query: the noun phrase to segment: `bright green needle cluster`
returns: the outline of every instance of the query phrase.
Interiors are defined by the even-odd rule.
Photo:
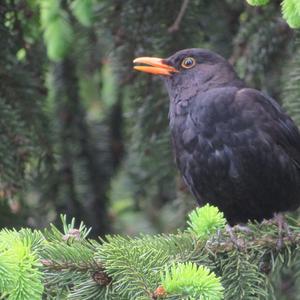
[[[180,299],[193,299],[218,300],[223,299],[223,288],[221,284],[220,279],[212,272],[206,267],[202,266],[198,266],[194,263],[189,262],[187,263],[181,263],[173,264],[169,269],[167,268],[161,276],[162,285],[168,295],[172,295],[181,296]]]
[[[251,5],[256,6],[260,6],[265,5],[269,3],[269,0],[247,0],[247,2]]]
[[[47,47],[47,53],[49,58],[54,61],[58,61],[64,58],[69,51],[72,44],[74,35],[72,27],[68,19],[68,15],[60,6],[60,1],[56,0],[51,1],[41,0],[40,3],[41,17],[41,21],[42,27],[44,31],[44,40]]]
[[[40,0],[41,24],[44,31],[44,39],[47,49],[47,53],[49,58],[54,61],[61,61],[69,52],[74,40],[74,31],[68,14],[66,10],[62,8],[61,1],[57,0],[47,1],[49,0]],[[73,14],[80,24],[87,27],[91,26],[93,18],[93,0],[74,0],[70,7]]]
[[[208,239],[212,235],[216,234],[217,231],[225,227],[226,221],[223,213],[219,211],[217,207],[211,206],[208,204],[200,208],[197,208],[189,214],[189,218],[188,222],[187,222],[189,226],[188,230],[195,234],[199,239]]]
[[[3,230],[0,233],[0,294],[7,297],[4,299],[15,300],[36,300],[41,299],[44,288],[42,282],[42,274],[39,269],[40,266],[36,255],[33,250],[34,246],[26,237],[29,233],[32,239],[34,235],[26,229],[20,232]],[[42,240],[41,234],[38,238],[40,243]]]
[[[300,1],[298,0],[284,0],[282,3],[282,13],[284,18],[287,22],[291,28],[300,28]]]
[[[76,0],[71,4],[71,8],[74,15],[80,23],[84,26],[88,27],[92,25],[93,17],[93,0]]]
[[[290,27],[296,29],[296,28],[300,28],[300,1],[298,0],[283,0],[281,4],[282,8],[282,14],[284,19],[286,20]],[[265,5],[269,3],[269,0],[245,0],[251,5],[256,6],[260,6]]]

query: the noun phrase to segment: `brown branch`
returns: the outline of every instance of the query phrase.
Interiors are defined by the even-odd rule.
[[[238,249],[240,251],[244,251],[246,252],[257,247],[257,246],[261,247],[265,247],[271,250],[277,250],[278,252],[283,248],[287,246],[293,246],[300,245],[300,234],[296,235],[282,238],[282,244],[279,248],[278,244],[279,238],[271,237],[266,236],[260,239],[255,239],[250,241],[243,239],[238,239],[239,246]],[[224,252],[229,252],[237,249],[237,245],[236,245],[231,241],[220,243],[213,243],[207,245],[207,249],[216,254]]]
[[[183,0],[180,10],[173,24],[168,28],[168,32],[171,33],[175,32],[179,30],[180,24],[185,13],[188,5],[189,4],[189,0]]]
[[[60,262],[49,259],[41,259],[40,261],[43,266],[49,269],[60,271],[61,270],[66,270],[66,269],[79,271],[84,272],[91,270],[91,269],[95,271],[99,270],[103,271],[104,269],[103,265],[100,263],[96,261],[93,262],[93,265],[84,263],[77,263],[65,261]]]
[[[253,231],[245,235],[243,232],[241,236],[236,236],[236,240],[234,243],[230,237],[226,237],[221,241],[208,241],[205,246],[206,250],[213,253],[217,255],[221,253],[228,252],[236,250],[243,252],[249,251],[253,249],[262,248],[268,248],[269,250],[279,252],[286,247],[292,247],[300,245],[300,233],[298,232],[292,231],[288,233],[287,232],[282,236],[280,237],[277,232],[268,235],[264,235],[262,230],[260,233]],[[200,247],[202,245],[200,242]]]
[[[93,262],[93,265],[89,264],[81,263],[68,262],[66,261],[62,262],[54,261],[50,259],[41,259],[40,262],[45,268],[57,271],[70,270],[82,272],[90,272],[91,274],[91,278],[97,283],[102,286],[106,286],[109,285],[112,280],[112,279],[105,271],[105,269],[102,264],[96,261]]]

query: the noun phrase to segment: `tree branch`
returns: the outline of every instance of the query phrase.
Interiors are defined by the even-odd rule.
[[[68,262],[64,261],[65,262],[59,262],[48,259],[41,259],[40,261],[43,266],[44,267],[55,271],[72,270],[82,272],[86,272],[90,271],[91,275],[91,278],[97,283],[102,286],[106,286],[109,285],[112,280],[112,278],[106,274],[105,270],[102,264],[98,262],[94,261],[95,265],[86,264],[86,263],[81,264],[81,263]]]
[[[179,30],[180,24],[185,13],[188,5],[189,4],[189,0],[183,0],[180,10],[173,24],[168,28],[168,32],[171,33],[175,32]]]
[[[279,247],[278,236],[274,235],[263,235],[257,238],[253,236],[253,239],[248,239],[242,237],[238,239],[239,247],[228,237],[224,236],[226,238],[219,241],[208,241],[205,243],[202,241],[196,241],[194,245],[194,249],[191,254],[191,257],[187,257],[187,260],[192,259],[195,253],[204,249],[206,253],[214,254],[215,256],[224,254],[224,251],[228,253],[232,251],[245,252],[255,249],[262,248],[266,248],[269,250],[279,252],[286,247],[300,246],[300,233],[296,232],[292,232],[287,236],[282,237],[282,242],[281,247]],[[90,271],[91,278],[101,286],[108,286],[114,280],[107,274],[102,262],[93,259],[93,263],[79,262],[58,261],[49,259],[39,259],[44,268],[59,272],[65,270],[76,271],[85,273]],[[157,299],[156,291],[151,295],[152,299]],[[148,293],[147,287],[145,290]],[[264,272],[266,271],[262,270],[260,271]]]

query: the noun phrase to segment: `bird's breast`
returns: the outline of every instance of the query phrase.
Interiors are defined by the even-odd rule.
[[[212,122],[212,118],[208,117],[210,123],[200,122],[196,123],[193,119],[191,114],[189,113],[182,115],[176,115],[174,119],[170,122],[175,155],[176,161],[180,170],[184,173],[192,168],[197,168],[202,167],[203,171],[207,173],[211,171],[216,172],[221,172],[226,170],[234,175],[236,174],[235,168],[230,162],[233,154],[230,145],[227,144],[230,139],[234,139],[234,135],[232,136],[228,130],[226,123]],[[228,140],[225,142],[224,138]],[[205,121],[205,115],[203,117]]]

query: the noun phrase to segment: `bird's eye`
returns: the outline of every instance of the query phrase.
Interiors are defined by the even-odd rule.
[[[186,69],[192,68],[196,63],[195,59],[191,57],[187,57],[185,58],[184,58],[181,64],[182,67]]]

